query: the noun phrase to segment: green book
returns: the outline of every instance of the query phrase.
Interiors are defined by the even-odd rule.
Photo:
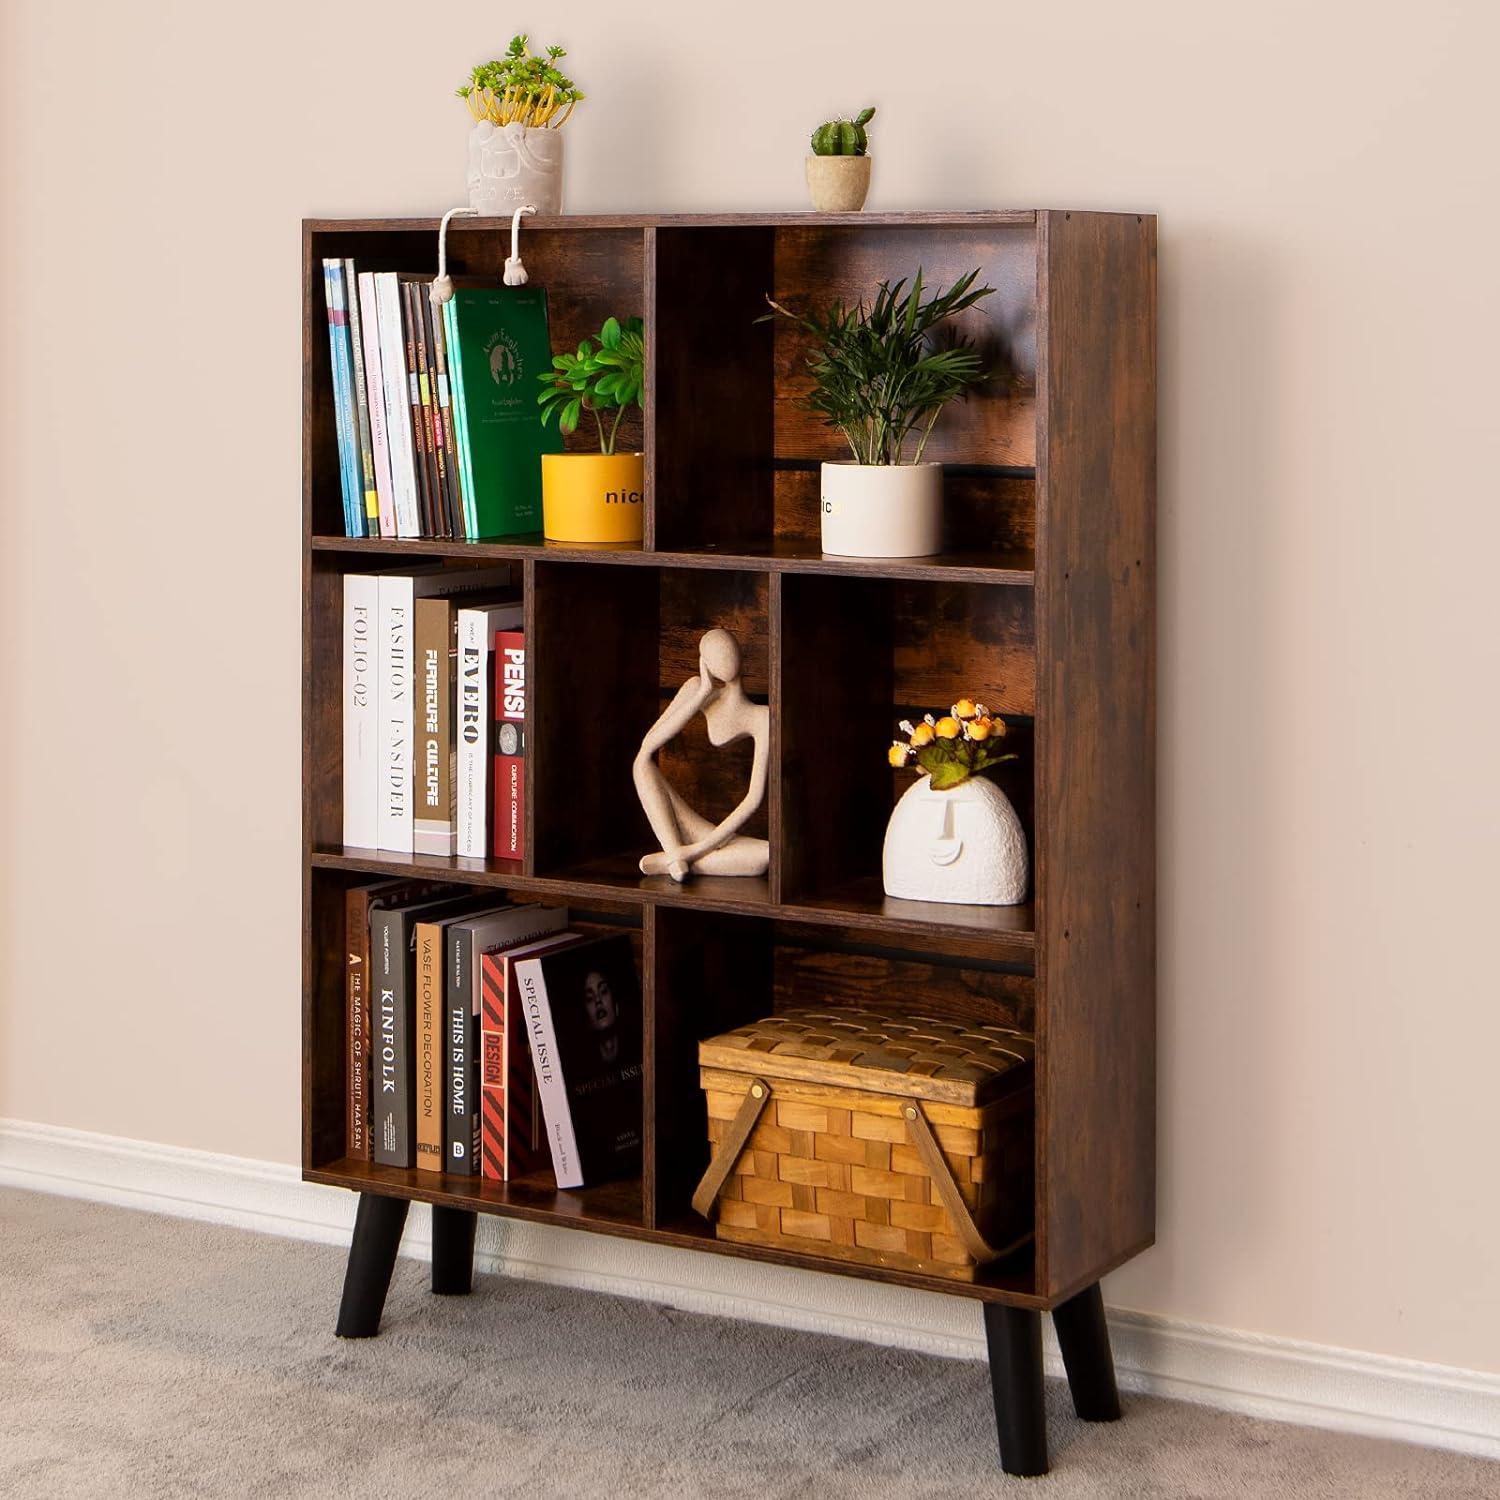
[[[448,351],[458,403],[458,432],[467,536],[474,538],[525,534],[542,530],[540,454],[562,451],[562,441],[555,425],[543,426],[537,402],[538,376],[552,364],[545,289],[538,287],[459,287],[444,310],[450,336]]]

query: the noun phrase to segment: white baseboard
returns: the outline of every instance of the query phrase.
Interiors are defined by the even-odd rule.
[[[1121,1387],[1281,1421],[1402,1440],[1500,1460],[1500,1376],[1184,1322],[1166,1317],[1114,1310],[1108,1315]],[[689,1310],[850,1337],[949,1357],[983,1359],[985,1352],[978,1306],[973,1301],[486,1216],[476,1245],[476,1265],[482,1270],[635,1297]],[[346,1242],[355,1212],[353,1194],[303,1183],[294,1167],[50,1126],[0,1119],[0,1184],[324,1242]],[[430,1249],[430,1220],[418,1205],[403,1242],[403,1254],[425,1258]],[[1047,1363],[1052,1374],[1062,1371],[1048,1328]]]

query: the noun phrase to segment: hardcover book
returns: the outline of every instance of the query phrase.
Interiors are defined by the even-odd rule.
[[[371,1159],[378,1164],[404,1168],[414,1167],[416,1158],[416,1089],[418,1061],[415,1048],[416,1014],[416,928],[418,923],[463,915],[493,898],[468,893],[399,903],[373,911],[370,920],[370,969],[373,1061],[369,1072]]]
[[[343,581],[343,680],[342,684],[343,786],[342,842],[349,847],[378,848],[379,776],[379,730],[377,642],[379,606],[379,579],[372,574],[346,574]]]
[[[500,630],[494,636],[494,825],[491,847],[496,857],[520,860],[525,854],[525,770],[526,658],[524,633],[514,630]]]
[[[534,942],[483,955],[480,962],[481,1004],[479,1047],[480,1121],[480,1174],[491,1180],[510,1180],[550,1163],[540,1101],[534,1078],[529,1039],[516,977],[516,961],[584,941],[581,934],[559,930]]]
[[[541,530],[541,453],[562,451],[562,440],[555,424],[542,426],[537,408],[538,376],[551,365],[546,293],[541,287],[458,286],[446,308],[448,339],[447,354],[460,404],[461,463],[465,479],[465,533],[470,539],[530,533]]]
[[[492,648],[496,632],[521,629],[524,611],[519,604],[484,608],[467,608],[457,611],[456,720],[455,732],[456,750],[455,789],[458,855],[483,858],[491,851],[490,826],[493,740],[491,725]]]
[[[347,1085],[346,1092],[346,1154],[358,1160],[370,1160],[370,1130],[372,1034],[370,964],[370,916],[374,911],[403,902],[430,898],[442,889],[431,882],[392,880],[349,888],[345,896]]]
[[[559,1188],[578,1187],[640,1172],[642,1141],[642,1024],[640,987],[630,937],[623,933],[597,938],[535,957],[518,959],[514,965],[553,1166]]]
[[[415,1003],[413,1041],[413,1057],[415,1104],[414,1165],[419,1170],[442,1172],[444,1163],[443,1051],[445,923],[424,920],[415,925],[414,950]]]
[[[450,923],[447,933],[445,1129],[446,1170],[461,1175],[479,1174],[480,1081],[479,1076],[480,967],[487,957],[567,925],[567,909],[527,905],[506,907]]]

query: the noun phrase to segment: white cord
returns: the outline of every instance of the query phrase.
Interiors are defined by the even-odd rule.
[[[506,286],[517,286],[526,284],[528,277],[520,256],[519,243],[520,221],[523,216],[537,213],[533,205],[521,205],[515,210],[512,220],[512,235],[511,254],[504,264],[503,281]]]
[[[441,305],[451,300],[454,290],[452,280],[446,270],[446,236],[451,219],[456,216],[476,216],[478,211],[468,206],[448,210],[441,219],[438,237],[438,268],[437,275],[431,285],[429,297],[432,304]]]

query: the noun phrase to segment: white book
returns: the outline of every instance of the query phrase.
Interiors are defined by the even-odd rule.
[[[357,277],[357,284],[375,481],[377,490],[380,533],[381,538],[393,538],[397,536],[386,422],[385,391],[382,372],[378,309],[373,272],[360,272]]]
[[[457,702],[455,720],[456,765],[455,790],[458,855],[483,858],[489,854],[489,827],[493,755],[491,740],[493,669],[492,654],[496,631],[521,629],[523,622],[523,608],[518,604],[459,610],[457,617]]]
[[[378,845],[379,768],[378,735],[378,649],[379,579],[373,575],[349,574],[344,577],[343,660],[343,843],[347,846],[375,849]]]
[[[504,587],[511,580],[508,564],[486,569],[447,569],[437,564],[413,574],[379,574],[378,647],[378,844],[380,850],[408,854],[414,853],[413,745],[415,733],[414,634],[416,598],[451,594],[466,590]]]
[[[379,715],[378,738],[378,849],[409,854],[413,852],[414,827],[412,801],[413,665],[414,596],[413,577],[387,574],[379,575],[378,631]]]
[[[575,1132],[557,1051],[557,1042],[541,957],[521,959],[512,963],[533,1060],[533,1069],[558,1189],[584,1186]]]
[[[386,422],[397,535],[400,539],[420,538],[421,532],[404,333],[398,275],[394,272],[374,273]]]

